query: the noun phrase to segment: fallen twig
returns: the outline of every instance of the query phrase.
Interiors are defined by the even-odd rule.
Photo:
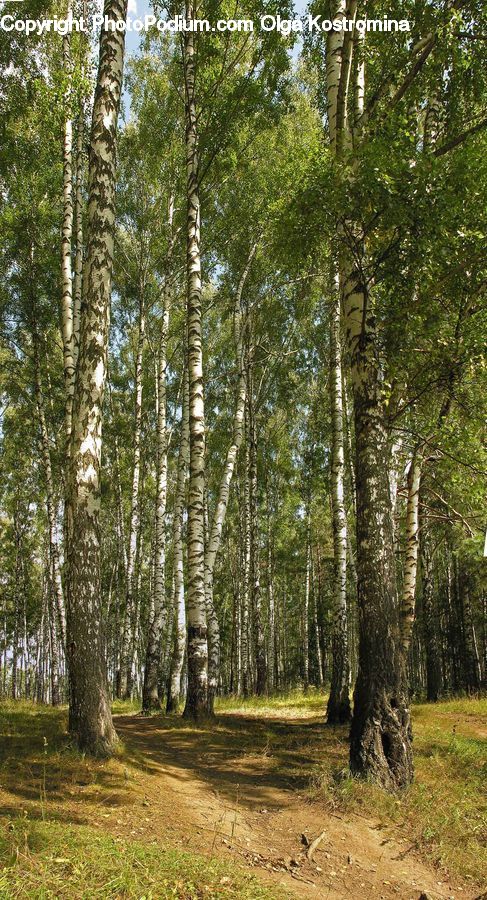
[[[323,830],[311,843],[308,848],[306,852],[306,856],[309,861],[311,861],[315,852],[320,844],[323,840],[326,834],[326,830]]]

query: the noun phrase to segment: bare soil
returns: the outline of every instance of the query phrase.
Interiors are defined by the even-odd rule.
[[[334,900],[369,898],[416,900],[424,895],[430,898],[474,898],[479,892],[450,879],[448,874],[421,860],[406,833],[397,827],[384,829],[378,821],[358,816],[346,817],[329,809],[325,803],[311,802],[307,793],[311,773],[319,758],[323,735],[322,719],[262,719],[226,714],[206,726],[195,728],[178,718],[118,716],[115,725],[126,746],[128,762],[125,777],[131,788],[120,805],[120,797],[104,798],[105,818],[98,823],[108,830],[145,841],[168,841],[183,848],[233,860],[290,896]],[[309,860],[309,847],[318,835],[323,837]]]

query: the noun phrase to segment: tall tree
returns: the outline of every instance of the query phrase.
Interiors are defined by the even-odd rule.
[[[184,715],[188,718],[198,719],[206,715],[208,688],[208,644],[206,615],[204,558],[205,548],[204,501],[205,471],[205,426],[203,384],[202,305],[200,232],[201,220],[199,183],[200,179],[196,98],[196,52],[194,31],[184,33],[183,60],[185,103],[187,184],[186,200],[187,204],[186,238],[187,242],[187,344],[189,391],[189,486],[188,509],[188,582],[187,605],[188,655],[188,690]],[[187,0],[185,12],[187,21],[194,19],[194,4]]]
[[[115,216],[116,134],[122,84],[125,31],[101,29],[98,70],[92,116],[88,178],[88,212],[78,370],[74,397],[70,468],[68,479],[68,565],[69,597],[67,627],[67,644],[70,690],[69,726],[80,747],[88,752],[106,754],[112,751],[117,739],[111,716],[107,687],[100,573],[100,474],[102,439],[102,411],[106,374]],[[103,13],[116,24],[126,20],[127,0],[106,0]]]
[[[331,414],[331,493],[334,557],[334,614],[331,683],[327,709],[327,723],[337,724],[349,721],[351,717],[350,698],[350,667],[348,647],[347,584],[347,548],[348,542],[345,497],[344,416],[342,394],[342,364],[339,287],[335,284],[335,294],[331,297],[330,314],[330,392]]]

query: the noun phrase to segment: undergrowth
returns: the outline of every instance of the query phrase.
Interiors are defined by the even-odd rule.
[[[71,747],[66,732],[66,710],[54,710],[23,702],[0,704],[0,787],[8,793],[0,822],[0,897],[84,897],[192,898],[237,896],[254,900],[273,896],[256,881],[249,882],[234,868],[163,845],[155,846],[112,836],[91,827],[92,822],[63,822],[60,811],[70,785],[84,785],[85,803],[99,804],[104,792],[117,790],[122,803],[130,788],[131,769],[145,762],[133,754],[124,758],[123,746],[119,758],[105,765],[83,758]],[[348,776],[348,728],[320,728],[319,717],[324,721],[325,697],[313,689],[305,695],[297,690],[278,697],[219,699],[216,712],[223,714],[211,733],[228,732],[228,741],[246,739],[255,752],[268,752],[277,768],[291,773],[292,765],[302,765],[301,774],[310,777],[310,797],[342,815],[358,813],[383,824],[399,827],[426,858],[477,884],[487,883],[487,765],[486,742],[487,701],[467,698],[413,706],[415,783],[406,791],[393,795]],[[306,749],[310,760],[309,769],[299,759],[298,733],[273,722],[269,740],[263,722],[314,718]],[[265,721],[232,732],[231,714]],[[137,711],[139,705],[117,704],[117,713]],[[165,727],[183,727],[180,720],[165,719]],[[60,888],[69,881],[69,892]]]

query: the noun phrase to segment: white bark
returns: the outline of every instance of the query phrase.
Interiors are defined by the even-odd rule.
[[[152,613],[149,624],[149,631],[146,655],[143,695],[143,710],[147,712],[159,706],[158,685],[158,678],[161,660],[162,636],[164,625],[164,617],[167,613],[165,598],[167,474],[168,439],[167,428],[166,401],[167,389],[167,348],[171,294],[169,272],[167,272],[164,284],[163,303],[157,360],[157,445],[155,535],[154,558],[154,582],[152,596]],[[172,221],[172,206],[170,216]]]
[[[72,410],[75,372],[73,330],[73,294],[72,271],[73,206],[73,132],[72,109],[72,79],[71,36],[68,34],[63,37],[63,63],[66,80],[64,96],[63,170],[63,214],[61,238],[61,261],[62,293],[61,312],[65,390],[65,431],[66,445],[69,453],[72,424]],[[71,3],[68,3],[68,17],[71,10]]]
[[[327,110],[330,142],[333,153],[337,151],[337,124],[338,94],[340,82],[344,31],[333,31],[328,32],[326,54]],[[346,0],[334,0],[331,12],[332,19],[344,18],[346,10]]]
[[[187,346],[189,386],[190,461],[189,466],[188,529],[188,583],[187,606],[188,644],[188,690],[184,716],[196,719],[207,714],[208,672],[208,650],[205,593],[205,558],[204,499],[205,475],[205,423],[203,381],[202,324],[202,288],[201,273],[199,169],[197,118],[195,95],[195,83],[196,65],[194,32],[184,32],[183,63],[185,86],[186,159],[187,179]],[[193,2],[186,0],[186,19],[194,18]]]
[[[83,276],[83,296],[77,378],[75,385],[67,496],[68,572],[69,589],[67,632],[70,690],[70,729],[75,736],[81,749],[95,753],[110,753],[116,741],[108,699],[100,572],[100,532],[102,417],[106,374],[114,241],[116,161],[116,131],[121,94],[125,35],[123,30],[100,30],[100,54],[90,137],[86,258]],[[116,23],[124,22],[127,14],[127,0],[105,0],[104,13]]]
[[[335,277],[334,291],[331,299],[330,322],[330,390],[332,437],[331,456],[331,491],[334,558],[334,586],[333,590],[334,604],[332,667],[331,687],[327,711],[327,721],[334,724],[348,721],[350,717],[350,668],[348,642],[347,597],[347,525],[345,499],[345,478],[342,358],[340,327],[340,299],[339,278]]]
[[[416,450],[410,462],[407,477],[407,485],[408,489],[406,519],[406,549],[403,586],[400,611],[400,631],[404,666],[406,663],[410,645],[415,613],[415,597],[418,563],[419,533],[419,498],[422,462],[421,451]]]
[[[56,614],[62,645],[66,648],[66,624],[65,611],[56,523],[54,484],[52,471],[50,443],[45,414],[45,402],[41,376],[38,337],[34,331],[33,340],[35,375],[35,387],[36,401],[40,431],[42,460],[46,487],[46,506],[48,522],[49,557],[49,567],[51,575],[52,590],[55,598]],[[52,617],[52,605],[49,609]]]
[[[173,546],[174,550],[173,573],[174,644],[169,676],[166,712],[170,712],[177,709],[181,694],[181,681],[186,643],[186,615],[184,585],[184,567],[182,534],[187,475],[189,460],[189,382],[187,368],[185,364],[183,379],[183,394],[181,435],[179,449],[173,520]]]
[[[311,554],[310,513],[308,510],[306,536],[306,558],[305,589],[303,615],[303,686],[305,692],[309,689],[309,614],[311,586]]]
[[[140,525],[140,479],[143,378],[143,357],[145,342],[145,317],[144,300],[145,286],[142,276],[139,294],[139,308],[138,333],[135,374],[135,399],[133,445],[134,450],[133,461],[130,516],[128,542],[126,586],[126,600],[122,638],[120,668],[120,696],[124,699],[129,699],[132,693],[133,683],[133,663],[134,641],[136,624],[135,609],[136,559]]]
[[[74,377],[75,379],[79,350],[80,325],[81,309],[82,285],[83,253],[83,220],[84,198],[83,194],[84,172],[84,103],[82,102],[78,121],[76,159],[76,182],[75,205],[75,255],[74,260],[72,337],[73,361]]]
[[[233,421],[232,439],[228,448],[205,554],[205,591],[207,607],[209,653],[208,709],[211,714],[218,680],[220,649],[219,627],[213,600],[213,580],[215,563],[221,542],[221,537],[230,494],[230,487],[238,454],[244,435],[244,425],[247,390],[244,349],[244,340],[245,320],[242,307],[242,295],[257,248],[257,242],[252,247],[237,288],[234,309],[234,330],[235,352],[238,374],[237,395]]]

